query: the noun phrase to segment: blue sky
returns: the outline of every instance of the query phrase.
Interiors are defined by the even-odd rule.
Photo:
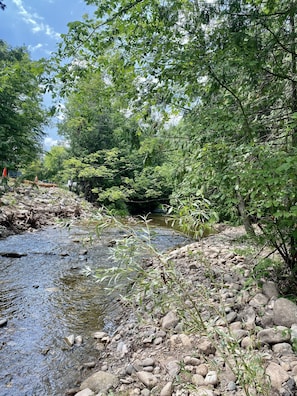
[[[30,53],[32,59],[37,59],[49,57],[56,48],[57,43],[60,39],[60,33],[67,33],[67,23],[73,21],[81,19],[82,15],[86,13],[91,13],[91,8],[85,4],[84,0],[2,0],[6,5],[5,11],[0,11],[0,39],[4,40],[7,44],[14,47],[19,46],[26,46]],[[52,145],[56,143],[59,138],[55,128],[53,127],[46,130],[48,136],[45,141],[45,146],[47,149]],[[49,97],[45,97],[45,105],[50,103]]]

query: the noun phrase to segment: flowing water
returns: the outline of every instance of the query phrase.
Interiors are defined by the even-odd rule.
[[[110,333],[114,332],[116,309],[116,302],[109,300],[99,283],[95,283],[93,279],[84,275],[83,270],[87,265],[93,268],[110,266],[110,241],[120,236],[120,231],[111,230],[101,239],[90,245],[90,230],[81,225],[68,228],[52,227],[33,233],[12,236],[0,242],[0,318],[8,318],[7,324],[0,328],[0,396],[60,396],[65,394],[65,390],[74,386],[78,378],[82,363],[96,361],[98,354],[94,347],[93,332],[102,330]],[[158,249],[165,250],[185,243],[187,239],[172,230],[158,225],[154,227],[154,243]],[[84,341],[81,346],[69,347],[63,338],[72,334],[82,336]],[[3,256],[3,253],[16,253],[22,257],[16,258]]]

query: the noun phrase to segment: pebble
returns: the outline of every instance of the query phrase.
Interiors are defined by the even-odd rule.
[[[233,253],[228,238],[221,240],[220,233],[190,245],[189,249],[177,249],[169,255],[174,261],[182,280],[187,285],[185,303],[172,299],[166,307],[153,311],[153,295],[147,298],[144,308],[137,308],[137,313],[143,316],[142,324],[126,322],[120,315],[121,326],[117,331],[111,342],[105,342],[104,358],[107,362],[106,371],[116,373],[120,379],[120,385],[112,391],[119,395],[119,389],[128,396],[147,396],[151,395],[170,396],[240,396],[244,394],[240,381],[226,364],[224,356],[220,351],[227,352],[223,345],[230,347],[229,364],[236,365],[233,353],[240,354],[249,362],[259,353],[263,359],[258,369],[260,374],[266,367],[266,375],[270,377],[276,391],[284,396],[295,393],[297,374],[297,361],[292,346],[297,340],[297,320],[292,324],[292,317],[285,316],[280,308],[285,308],[288,312],[297,313],[297,306],[279,299],[277,289],[273,283],[264,284],[262,289],[256,285],[251,285],[246,289],[242,288],[250,271],[243,257]],[[205,322],[206,329],[198,329],[197,322],[194,331],[187,328],[187,315],[193,310],[195,301]],[[205,267],[204,254],[207,260],[208,249],[212,249],[211,268],[213,274],[209,277],[209,269]],[[96,332],[99,341],[110,339],[109,335],[103,332]],[[164,284],[158,291],[159,295],[169,292]],[[155,270],[155,264],[152,260],[149,270]],[[190,390],[189,383],[196,388]],[[289,325],[278,324],[286,321]],[[149,316],[146,307],[150,307]],[[222,311],[222,317],[217,313]],[[192,252],[189,259],[188,252]],[[178,312],[182,312],[181,319]],[[206,300],[203,293],[207,294]]]
[[[75,337],[74,334],[72,334],[64,338],[64,340],[68,346],[72,347],[73,346],[75,341]]]
[[[161,389],[160,396],[171,396],[173,391],[173,383],[171,382],[169,382]]]
[[[138,378],[144,385],[150,389],[157,385],[158,381],[157,377],[154,374],[143,371],[139,371],[141,372],[137,372],[136,374]]]
[[[218,376],[216,371],[209,371],[206,376],[205,379],[205,384],[208,385],[217,385],[218,383]]]
[[[235,391],[237,388],[237,386],[235,382],[232,381],[228,383],[227,388],[228,391]]]
[[[7,325],[8,321],[8,319],[6,318],[0,318],[0,327],[3,327]]]

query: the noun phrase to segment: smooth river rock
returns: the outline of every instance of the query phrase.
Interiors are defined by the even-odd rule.
[[[81,390],[88,388],[95,392],[106,392],[110,389],[117,386],[119,384],[119,380],[118,377],[108,372],[102,371],[98,371],[89,377],[84,381],[82,383],[80,387]]]
[[[158,381],[156,376],[149,372],[144,371],[140,371],[136,374],[138,378],[147,388],[151,389],[155,386],[157,385]]]

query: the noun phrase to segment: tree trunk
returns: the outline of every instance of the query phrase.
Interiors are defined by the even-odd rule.
[[[296,41],[295,43],[296,37],[295,16],[291,14],[290,18],[291,36],[291,71],[292,75],[291,92],[292,97],[291,98],[291,109],[293,114],[297,112],[297,84],[295,80],[296,76],[297,66]],[[292,132],[292,143],[293,147],[297,147],[297,128],[295,127]]]
[[[236,195],[237,193],[238,203],[238,210],[240,215],[242,219],[243,224],[245,228],[246,233],[251,236],[255,236],[255,232],[250,219],[247,213],[246,208],[245,202],[242,196],[238,190],[237,189]]]

